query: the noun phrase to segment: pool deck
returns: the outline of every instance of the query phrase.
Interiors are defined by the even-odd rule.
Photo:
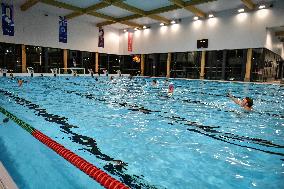
[[[18,189],[17,185],[15,183],[11,177],[8,172],[5,168],[1,161],[0,162],[0,189]]]
[[[284,85],[284,79],[280,80],[264,82],[254,82],[236,81],[218,80],[197,79],[182,78],[170,78],[168,79],[193,80],[199,80],[208,81],[223,82],[227,82],[242,83],[246,83],[265,84],[269,84],[280,85]],[[43,77],[41,76],[48,77],[54,77],[54,74],[50,73],[33,73],[33,77]],[[13,77],[31,77],[31,74],[29,73],[13,73]],[[75,77],[71,74],[56,74],[56,76],[61,77],[61,76],[66,77]],[[165,79],[167,77],[160,77],[142,76],[135,76],[133,77],[150,78],[163,78]],[[77,76],[84,77],[91,77],[91,74],[77,74]],[[106,74],[102,74],[98,75],[99,74],[93,74],[93,77],[106,76]],[[112,76],[117,77],[119,76],[116,74],[108,74],[108,76]],[[6,78],[11,78],[10,74],[8,72]],[[122,74],[122,76],[124,76],[128,77],[130,75],[128,74]],[[3,75],[4,74],[0,73],[0,77],[3,77]]]

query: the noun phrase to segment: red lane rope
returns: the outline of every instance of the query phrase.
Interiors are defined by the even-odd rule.
[[[39,131],[35,129],[32,133],[32,135],[47,146],[53,150],[58,154],[78,168],[85,173],[102,185],[104,187],[108,189],[131,189],[119,181],[109,175],[105,172],[101,170],[84,159],[74,153],[55,141],[50,138]]]

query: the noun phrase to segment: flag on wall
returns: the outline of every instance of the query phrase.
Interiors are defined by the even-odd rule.
[[[65,17],[59,16],[59,42],[66,43],[67,43],[67,21]]]
[[[2,25],[3,35],[14,36],[14,26],[13,9],[13,5],[9,5],[7,4],[1,3],[2,9]]]
[[[131,52],[132,52],[133,48],[132,50],[133,42],[133,33],[129,32],[128,33],[128,51]]]
[[[100,27],[99,30],[98,46],[99,47],[105,48],[104,47],[104,29]]]

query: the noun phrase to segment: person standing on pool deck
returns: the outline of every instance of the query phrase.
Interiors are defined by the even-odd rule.
[[[229,93],[226,95],[230,98],[237,104],[244,108],[245,110],[250,111],[254,108],[252,108],[253,104],[253,99],[248,97],[246,97],[242,100],[239,99],[234,97],[234,96]]]

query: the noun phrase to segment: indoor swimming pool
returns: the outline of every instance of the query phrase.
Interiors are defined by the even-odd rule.
[[[280,85],[192,80],[164,79],[159,77],[157,86],[152,85],[152,78],[140,78],[116,77],[112,80],[106,77],[100,77],[96,80],[90,77],[23,77],[24,83],[19,87],[16,79],[1,77],[0,82],[0,106],[30,125],[85,159],[131,188],[167,189],[209,189],[216,188],[239,189],[247,188],[266,189],[275,189],[284,188],[284,88]],[[7,123],[0,123],[0,159],[7,169],[20,189],[53,188],[66,188],[70,189],[89,188],[102,188],[99,184],[34,138],[11,120]],[[254,110],[250,112],[245,111],[225,95],[230,93],[239,98],[248,96],[254,99]],[[170,82],[175,86],[174,94],[168,98],[167,91]],[[6,117],[0,113],[0,120]]]

